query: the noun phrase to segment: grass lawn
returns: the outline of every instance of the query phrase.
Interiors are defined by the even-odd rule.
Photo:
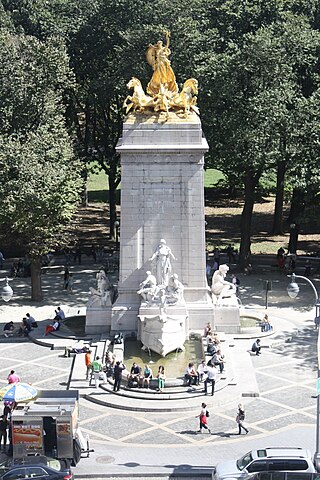
[[[216,245],[224,249],[230,242],[239,250],[240,238],[240,225],[243,206],[243,195],[236,198],[229,198],[228,196],[219,194],[219,189],[215,188],[219,181],[223,180],[224,176],[218,169],[207,169],[204,173],[204,178],[206,205],[205,209],[206,223],[206,239],[207,249],[212,250]],[[266,253],[275,255],[280,246],[286,247],[289,239],[289,225],[284,225],[286,233],[282,235],[271,235],[272,230],[274,206],[274,195],[265,195],[255,203],[252,221],[251,236],[251,250],[253,254]],[[91,217],[96,219],[93,230],[97,231],[101,222],[101,234],[98,241],[93,239],[92,242],[101,243],[106,234],[106,218],[108,214],[108,179],[104,172],[98,170],[97,166],[93,165],[93,170],[88,183],[88,195],[92,210],[90,220],[93,221]],[[299,236],[299,248],[298,253],[314,252],[318,249],[319,234],[306,226]],[[120,185],[118,188],[117,203],[120,204]],[[285,205],[285,217],[288,213],[289,205]],[[273,178],[269,177],[268,181],[273,183]],[[85,235],[89,234],[86,226]],[[104,207],[104,214],[100,213]]]

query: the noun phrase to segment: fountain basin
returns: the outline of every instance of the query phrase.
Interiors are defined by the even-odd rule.
[[[202,345],[201,336],[192,334],[192,338],[185,341],[184,346],[184,351],[179,351],[171,352],[163,358],[161,355],[152,351],[146,351],[142,350],[142,342],[132,337],[125,339],[124,352],[124,362],[129,372],[134,361],[136,363],[143,369],[147,363],[152,369],[154,378],[160,365],[164,366],[167,379],[168,378],[173,378],[184,377],[185,370],[189,363],[194,362],[197,366],[204,357],[203,347]]]

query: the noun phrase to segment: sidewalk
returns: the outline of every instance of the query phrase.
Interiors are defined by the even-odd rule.
[[[198,408],[192,412],[154,414],[149,412],[127,412],[91,404],[82,398],[80,402],[80,421],[83,432],[90,435],[91,445],[95,450],[88,459],[83,458],[75,470],[76,477],[93,478],[100,476],[124,476],[166,475],[189,472],[195,476],[199,473],[210,473],[212,468],[218,461],[238,457],[253,448],[269,446],[305,446],[314,452],[315,436],[315,401],[313,397],[316,374],[315,369],[315,347],[302,337],[290,343],[286,343],[300,328],[308,331],[314,343],[313,315],[314,295],[309,286],[301,285],[301,297],[294,301],[287,296],[286,289],[289,279],[276,273],[262,273],[257,275],[245,276],[239,275],[241,283],[240,296],[245,307],[263,317],[265,312],[265,295],[263,284],[266,279],[273,281],[273,289],[269,295],[269,307],[267,311],[276,331],[274,335],[263,338],[262,343],[265,347],[261,356],[251,358],[253,370],[247,373],[239,367],[237,372],[238,382],[236,387],[229,387],[213,398],[209,420],[213,431],[212,435],[196,434]],[[95,286],[95,275],[99,267],[85,260],[84,264],[70,267],[74,277],[74,293],[62,291],[62,259],[57,259],[55,264],[42,276],[45,298],[40,305],[30,302],[30,278],[16,278],[10,283],[14,291],[14,297],[8,304],[0,303],[0,322],[20,322],[27,311],[39,321],[53,318],[55,309],[59,304],[69,316],[83,311],[89,295],[89,286]],[[61,389],[71,360],[61,358],[62,352],[52,352],[48,349],[28,343],[11,346],[7,344],[0,344],[1,378],[5,375],[9,367],[14,366],[26,376],[31,375],[28,363],[38,365],[39,384],[50,389],[58,381]],[[249,435],[240,437],[236,435],[235,413],[239,400],[246,405]],[[241,397],[241,393],[246,392],[251,383],[250,377],[254,372],[261,396],[257,398]],[[247,339],[238,339],[235,347],[244,350],[248,349],[252,342]],[[50,335],[50,342],[61,341]]]
[[[227,440],[219,445],[209,443],[199,446],[176,445],[172,448],[165,445],[160,447],[132,445],[124,447],[117,445],[104,445],[94,444],[95,452],[90,454],[90,458],[81,460],[75,471],[76,478],[95,478],[99,475],[109,477],[120,475],[125,475],[129,478],[136,476],[144,476],[171,475],[185,473],[189,475],[194,475],[203,473],[210,474],[213,467],[220,461],[238,458],[250,450],[270,446],[302,446],[314,452],[314,427],[298,427],[292,426],[275,435],[271,433],[267,437],[263,435],[259,438],[250,439],[247,435],[240,439],[236,436],[234,440]]]

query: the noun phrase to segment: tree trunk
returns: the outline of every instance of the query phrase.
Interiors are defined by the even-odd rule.
[[[290,225],[290,234],[288,248],[288,253],[296,254],[298,241],[298,237],[300,228],[300,226],[298,223],[294,223]]]
[[[300,228],[300,222],[303,217],[305,208],[304,193],[303,191],[298,189],[294,189],[292,195],[290,213],[289,212],[288,222],[290,225],[290,234],[288,248],[288,253],[296,253],[298,241],[298,237]]]
[[[82,172],[83,184],[83,188],[81,192],[81,206],[83,207],[87,207],[88,205],[88,184],[87,186],[88,180],[88,174],[86,169]]]
[[[272,233],[276,235],[279,234],[283,234],[283,213],[284,191],[284,183],[286,168],[286,161],[280,161],[277,166],[277,175],[276,194],[274,215]]]
[[[257,174],[253,175],[251,170],[247,170],[245,178],[245,201],[243,209],[241,216],[241,236],[239,257],[238,264],[239,267],[243,272],[250,262],[251,248],[251,229],[252,217],[253,209],[255,201],[255,189],[259,179],[260,175]]]
[[[300,219],[303,217],[305,205],[304,196],[304,192],[296,188],[295,188],[292,195],[289,215],[287,221],[289,224],[296,223],[300,223]]]
[[[43,295],[41,281],[41,258],[42,257],[38,256],[36,257],[32,257],[31,260],[31,299],[34,301],[39,302],[43,300]]]

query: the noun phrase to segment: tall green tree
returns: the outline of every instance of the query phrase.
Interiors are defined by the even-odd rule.
[[[295,135],[300,127],[296,119],[301,100],[305,97],[306,77],[317,87],[317,81],[313,78],[315,74],[318,54],[318,32],[313,29],[306,17],[292,12],[285,2],[271,0],[267,2],[253,1],[238,2],[231,0],[227,2],[212,2],[210,6],[211,12],[211,27],[216,33],[216,46],[213,52],[202,52],[209,60],[199,67],[205,82],[205,91],[206,111],[204,117],[205,130],[211,146],[211,163],[228,175],[236,173],[237,180],[244,185],[244,206],[241,219],[240,267],[244,268],[249,260],[251,222],[257,187],[262,173],[269,171],[284,163],[283,176],[290,164],[302,158],[295,151],[302,151],[301,145],[297,145]]]
[[[0,186],[0,224],[2,234],[13,236],[20,241],[31,260],[32,300],[42,300],[40,268],[42,255],[58,245],[63,244],[63,231],[68,224],[77,205],[80,182],[78,162],[74,159],[73,148],[65,125],[64,110],[61,94],[62,86],[72,82],[65,51],[63,45],[55,40],[42,42],[32,37],[2,29],[0,33],[0,59],[2,67],[0,75],[0,168],[2,179]]]

